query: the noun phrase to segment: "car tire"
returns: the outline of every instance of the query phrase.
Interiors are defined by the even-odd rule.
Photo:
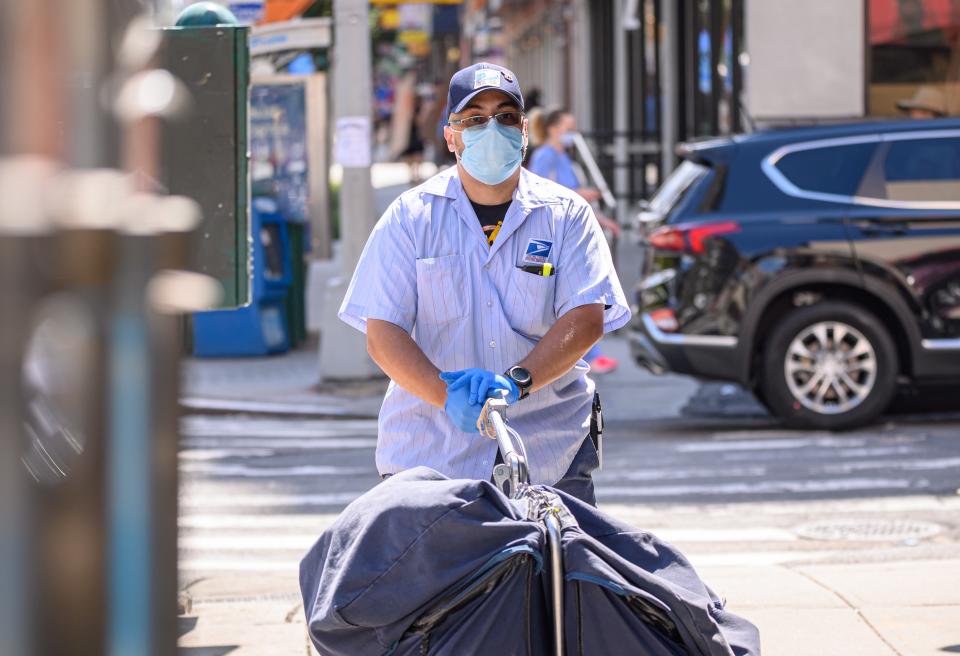
[[[872,312],[858,305],[833,301],[793,309],[776,321],[764,348],[760,380],[763,398],[771,411],[790,427],[838,430],[861,426],[873,420],[887,408],[896,390],[899,360],[895,343],[885,326]]]

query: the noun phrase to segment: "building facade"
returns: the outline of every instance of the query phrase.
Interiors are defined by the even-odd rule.
[[[944,114],[960,113],[960,0],[804,0],[518,0],[467,0],[464,5],[463,62],[491,59],[514,68],[527,89],[538,89],[544,107],[563,106],[574,112],[617,196],[629,205],[649,196],[676,163],[675,144],[688,140],[733,134],[763,127],[834,121],[865,120],[901,115],[900,105],[908,104],[919,94]]]

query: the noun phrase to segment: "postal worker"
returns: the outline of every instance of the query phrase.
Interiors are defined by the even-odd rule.
[[[500,454],[496,442],[481,436],[475,425],[487,397],[506,391],[508,422],[524,439],[531,482],[553,486],[595,505],[592,473],[599,464],[595,393],[582,356],[606,333],[625,325],[631,316],[604,235],[587,202],[575,192],[520,168],[527,142],[527,124],[519,81],[509,69],[480,62],[457,72],[450,81],[445,141],[458,163],[398,197],[381,217],[366,244],[338,315],[342,320],[365,333],[369,355],[391,379],[380,413],[376,464],[383,477],[423,464],[451,478],[489,479]]]

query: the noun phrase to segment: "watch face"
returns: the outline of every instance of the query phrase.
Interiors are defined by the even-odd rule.
[[[530,372],[526,369],[522,367],[516,366],[511,369],[509,373],[511,378],[520,386],[525,387],[530,385],[532,380]]]

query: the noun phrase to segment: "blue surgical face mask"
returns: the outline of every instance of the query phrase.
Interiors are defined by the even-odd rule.
[[[560,141],[561,145],[565,148],[569,148],[573,146],[575,141],[575,136],[573,132],[566,132],[560,136]]]
[[[496,185],[507,179],[521,165],[523,146],[523,135],[521,130],[516,127],[503,126],[497,120],[490,120],[484,127],[465,130],[461,133],[464,149],[460,156],[460,162],[468,173],[477,180],[488,185]]]

